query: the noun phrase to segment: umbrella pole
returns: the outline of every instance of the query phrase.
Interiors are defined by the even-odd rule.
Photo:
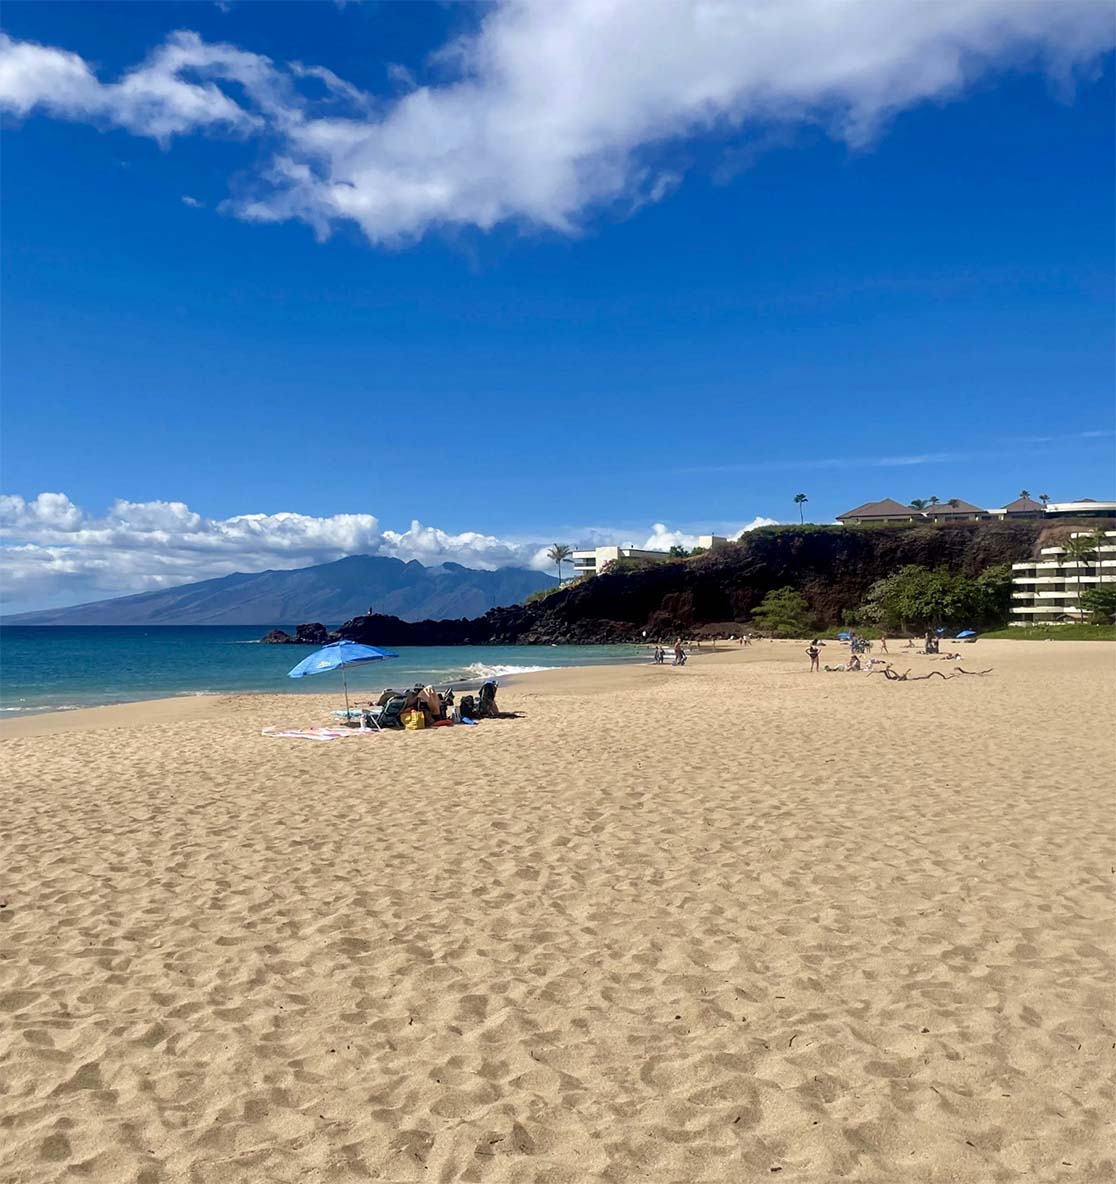
[[[347,689],[347,679],[344,666],[342,666],[343,683],[346,706],[346,722],[348,722],[349,716],[349,699]]]

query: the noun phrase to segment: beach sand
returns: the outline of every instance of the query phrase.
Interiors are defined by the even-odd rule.
[[[1113,933],[1116,646],[1006,641],[965,646],[965,669],[995,668],[992,676],[896,684],[875,676],[807,673],[802,644],[774,642],[696,659],[683,669],[646,666],[546,673],[502,687],[501,706],[528,712],[523,720],[317,743],[261,737],[265,724],[322,724],[341,696],[231,696],[134,705],[0,725],[0,1182],[393,1181],[566,1182],[1103,1181],[1113,1179]],[[949,670],[948,664],[892,654],[898,667]]]

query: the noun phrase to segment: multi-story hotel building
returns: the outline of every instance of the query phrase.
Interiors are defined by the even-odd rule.
[[[1075,560],[1068,558],[1062,546],[1050,546],[1040,549],[1039,558],[1013,563],[1011,623],[1017,625],[1061,623],[1086,620],[1087,616],[1079,601],[1083,592],[1100,584],[1116,583],[1116,530],[1104,531],[1102,540],[1089,558]],[[1096,538],[1094,533],[1074,532],[1070,538]]]

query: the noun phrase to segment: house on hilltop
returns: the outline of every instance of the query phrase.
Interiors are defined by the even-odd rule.
[[[947,521],[960,521],[985,519],[989,517],[989,511],[961,499],[953,498],[946,502],[926,506],[921,513],[922,517],[932,522]]]
[[[1028,496],[1018,498],[1001,508],[989,510],[992,517],[1002,520],[1008,518],[1035,518],[1043,516],[1047,510],[1044,504]]]
[[[855,525],[867,523],[897,523],[914,521],[919,516],[919,512],[909,506],[905,506],[890,498],[886,498],[878,501],[869,502],[837,516],[837,520],[844,525]]]
[[[1085,498],[1070,502],[1051,502],[1045,504],[1028,496],[1019,498],[1000,508],[988,510],[958,498],[934,504],[924,503],[920,506],[909,505],[905,506],[890,498],[869,502],[837,516],[837,521],[846,526],[875,523],[944,522],[1021,519],[1031,518],[1048,520],[1068,518],[1087,519],[1116,518],[1116,501],[1101,501]]]

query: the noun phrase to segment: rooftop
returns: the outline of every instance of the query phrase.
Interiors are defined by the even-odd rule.
[[[1004,506],[1000,512],[1008,514],[1039,513],[1043,513],[1046,508],[1043,504],[1028,496],[1018,498]]]
[[[938,516],[968,516],[987,513],[983,508],[963,500],[964,499],[956,499],[928,506],[921,512]]]
[[[885,498],[881,500],[865,503],[836,517],[840,518],[863,517],[909,517],[917,512],[909,506],[905,506],[891,498]]]

